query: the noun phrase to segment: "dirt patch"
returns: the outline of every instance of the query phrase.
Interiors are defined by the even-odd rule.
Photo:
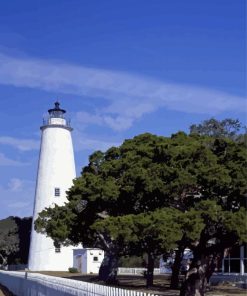
[[[0,296],[16,296],[14,294],[10,292],[7,288],[1,285],[0,286]]]

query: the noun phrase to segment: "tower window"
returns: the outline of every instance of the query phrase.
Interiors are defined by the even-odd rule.
[[[94,256],[96,257],[93,257],[93,261],[96,262],[98,261],[98,257]]]
[[[60,196],[60,188],[55,188],[55,195],[56,197]]]
[[[55,252],[56,253],[60,253],[61,251],[61,244],[56,241],[54,242]]]

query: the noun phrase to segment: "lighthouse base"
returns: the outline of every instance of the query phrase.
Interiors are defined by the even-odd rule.
[[[78,247],[68,246],[64,247],[62,246],[59,248],[55,248],[53,240],[49,238],[42,234],[35,233],[35,237],[32,241],[29,256],[28,270],[33,271],[68,271],[68,268],[73,267],[73,250]]]

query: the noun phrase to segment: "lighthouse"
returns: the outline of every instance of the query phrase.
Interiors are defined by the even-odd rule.
[[[41,142],[35,194],[34,208],[33,213],[33,223],[32,227],[28,266],[29,270],[37,271],[46,270],[67,271],[69,267],[73,267],[73,247],[54,246],[53,240],[44,234],[37,233],[34,228],[34,222],[37,218],[39,213],[47,207],[51,207],[56,204],[60,206],[66,202],[66,191],[72,186],[72,180],[76,177],[74,155],[71,134],[72,129],[70,125],[70,121],[65,116],[66,111],[60,108],[60,104],[56,101],[54,108],[48,110],[48,114],[43,120],[43,124],[41,127]]]

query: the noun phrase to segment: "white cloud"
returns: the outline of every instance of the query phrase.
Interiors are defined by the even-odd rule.
[[[84,128],[89,125],[96,125],[100,126],[104,125],[109,127],[114,130],[117,131],[125,130],[132,126],[132,124],[135,118],[132,117],[128,115],[122,116],[121,115],[115,116],[109,115],[105,115],[103,109],[102,113],[98,111],[96,114],[88,113],[83,111],[77,112],[75,117],[74,124],[78,126],[80,126],[80,131]]]
[[[28,163],[24,163],[16,160],[11,159],[7,157],[2,153],[0,151],[0,166],[21,166],[28,165]]]
[[[25,151],[35,150],[39,149],[39,141],[34,140],[30,139],[19,139],[11,137],[0,137],[0,144],[3,144],[12,146],[18,149],[18,150]]]
[[[23,181],[21,179],[17,178],[13,178],[9,181],[8,186],[9,190],[14,192],[21,191],[21,190],[23,186]]]
[[[98,114],[94,114],[83,111],[80,111],[76,113],[74,119],[73,118],[74,124],[74,125],[78,125],[78,126],[80,129],[81,130],[87,126],[88,125],[93,125],[91,124],[98,125],[103,125],[104,123],[104,119],[102,115]]]
[[[105,151],[109,148],[113,146],[119,146],[120,144],[120,142],[113,141],[102,139],[102,140],[91,138],[81,132],[75,131],[75,132],[73,135],[73,140],[74,146],[76,151],[89,150],[95,151],[98,150]]]
[[[174,84],[122,72],[94,68],[90,68],[68,64],[37,59],[21,58],[15,58],[0,53],[0,83],[10,85],[42,89],[49,91],[60,92],[92,97],[103,98],[107,101],[108,106],[90,115],[83,113],[87,116],[83,119],[85,125],[92,124],[105,125],[117,131],[128,129],[132,125],[134,121],[140,118],[144,115],[162,108],[183,112],[213,115],[226,111],[245,112],[246,108],[246,102],[244,98],[218,91],[188,85]],[[82,117],[79,113],[78,118]]]

